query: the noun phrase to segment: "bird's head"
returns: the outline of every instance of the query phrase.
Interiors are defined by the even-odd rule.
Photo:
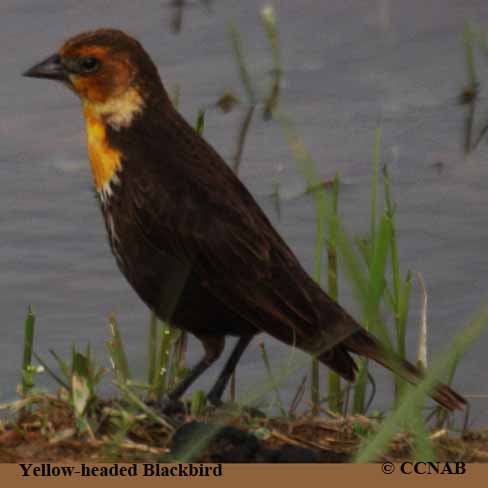
[[[128,124],[135,113],[140,112],[153,92],[160,95],[164,92],[157,69],[140,43],[122,31],[111,29],[100,29],[95,31],[84,32],[70,39],[54,54],[25,72],[23,76],[56,80],[64,83],[80,97],[86,109],[105,117],[111,118],[114,126],[123,126]]]
[[[117,176],[123,165],[124,156],[120,147],[110,139],[109,134],[133,127],[136,121],[150,120],[174,111],[162,84],[156,67],[142,46],[134,39],[119,30],[101,29],[80,34],[70,39],[53,55],[29,69],[23,74],[29,77],[51,79],[63,82],[81,98],[86,126],[88,152],[92,167],[96,188],[102,196],[111,192],[111,186],[119,181]],[[135,138],[123,138],[131,143]]]

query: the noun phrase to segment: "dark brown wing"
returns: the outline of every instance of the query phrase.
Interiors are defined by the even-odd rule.
[[[141,177],[131,183],[132,199],[135,203],[134,216],[141,231],[153,246],[189,264],[202,283],[217,298],[261,330],[267,330],[275,323],[291,329],[313,327],[317,324],[317,315],[305,283],[297,283],[297,278],[289,268],[299,266],[295,259],[272,228],[253,199],[232,173],[227,172],[228,180],[221,183],[208,177],[204,186],[188,182],[186,186],[179,183],[177,192],[167,191],[168,174],[164,186],[160,185],[161,179],[155,176],[148,179]],[[233,187],[233,192],[229,192],[229,186]]]
[[[141,231],[154,247],[189,263],[201,280],[216,297],[262,330],[280,327],[309,329],[308,334],[317,329],[318,313],[309,289],[309,279],[294,256],[273,228],[251,195],[218,154],[178,117],[172,125],[161,128],[158,138],[149,138],[144,154],[133,155],[124,167],[135,173],[126,178],[136,220]],[[139,171],[135,164],[144,165],[144,171]]]

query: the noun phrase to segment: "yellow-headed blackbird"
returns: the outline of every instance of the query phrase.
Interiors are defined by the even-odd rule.
[[[342,308],[325,293],[304,270],[293,253],[273,227],[252,196],[218,154],[175,110],[162,84],[157,68],[139,43],[120,30],[103,29],[80,34],[67,41],[57,53],[27,71],[25,76],[60,80],[80,97],[85,118],[89,158],[111,248],[121,271],[142,300],[161,318],[195,335],[204,345],[205,355],[172,391],[166,399],[166,406],[176,400],[222,354],[226,336],[238,336],[238,341],[207,399],[217,404],[242,354],[253,336],[263,331],[285,343],[316,355],[320,361],[350,381],[354,381],[357,369],[350,353],[359,354],[376,361],[412,383],[417,383],[422,376],[415,366],[390,354]],[[432,394],[433,398],[448,409],[461,409],[466,401],[446,385],[438,384]]]

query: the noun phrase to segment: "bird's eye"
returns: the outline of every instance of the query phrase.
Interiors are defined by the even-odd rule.
[[[81,70],[83,73],[87,73],[94,72],[99,67],[100,63],[100,62],[97,58],[93,57],[86,57],[81,60],[80,64]]]

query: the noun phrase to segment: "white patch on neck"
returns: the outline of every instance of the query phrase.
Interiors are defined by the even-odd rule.
[[[122,95],[116,96],[103,103],[90,103],[90,107],[96,115],[103,119],[105,123],[118,132],[122,128],[128,128],[136,116],[141,113],[145,105],[145,101],[136,88],[132,87],[125,91]]]
[[[121,169],[114,173],[110,180],[107,181],[98,192],[101,201],[104,206],[108,204],[113,194],[114,188],[120,185],[121,181],[118,175]]]

